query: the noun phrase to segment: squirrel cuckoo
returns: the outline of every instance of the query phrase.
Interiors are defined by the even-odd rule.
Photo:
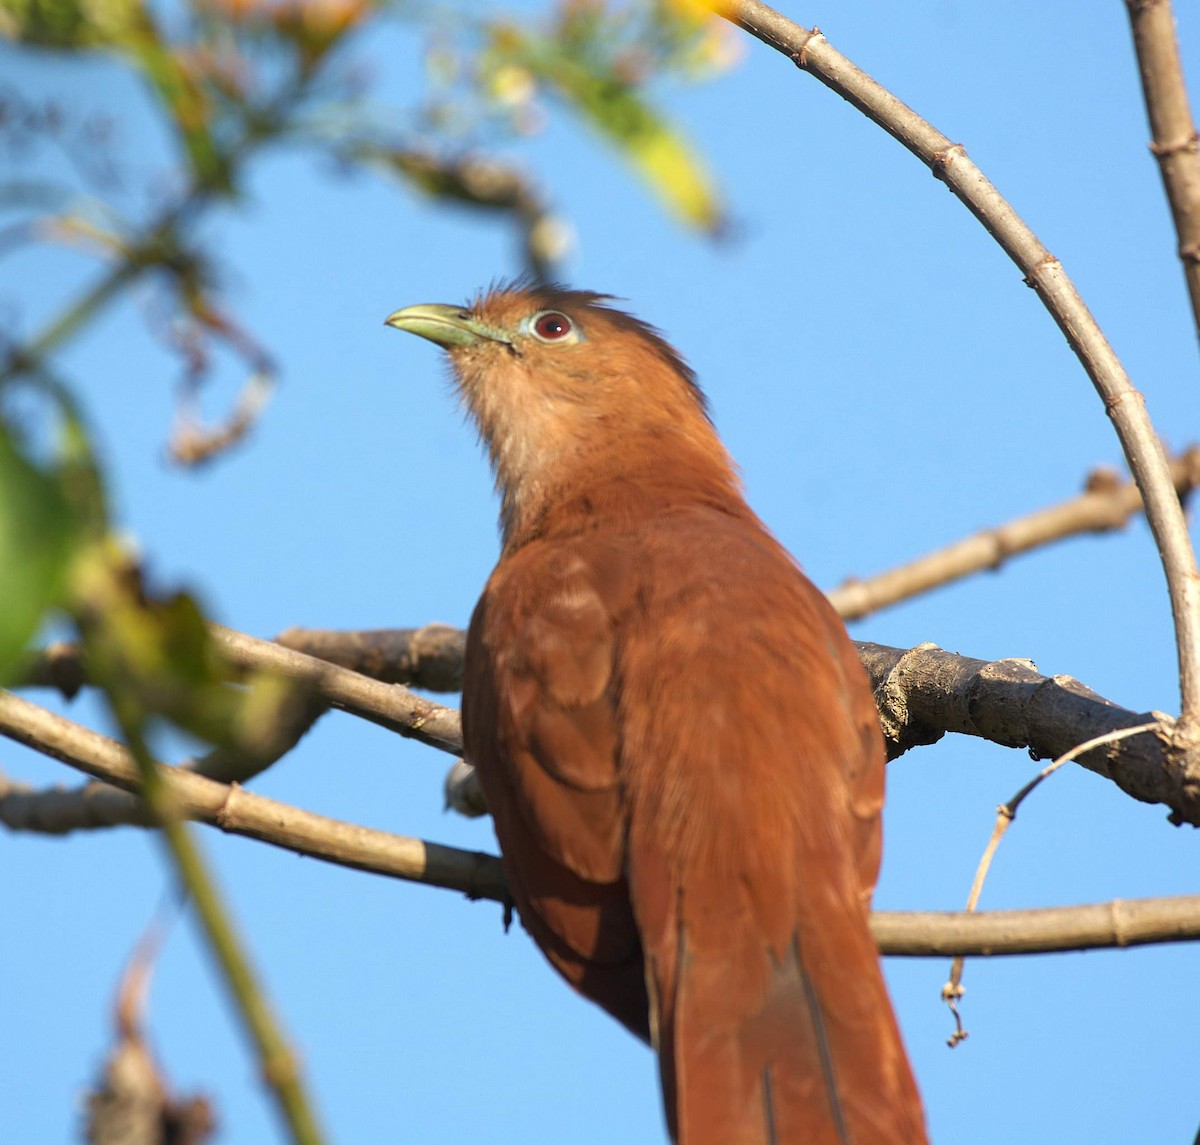
[[[565,979],[657,1049],[669,1131],[680,1145],[798,1145],[924,1142],[923,1114],[868,926],[869,899],[879,870],[885,754],[870,686],[836,613],[744,502],[734,467],[714,429],[693,373],[659,333],[593,293],[518,284],[494,289],[467,306],[419,305],[397,310],[386,322],[445,347],[462,397],[489,451],[501,500],[502,553],[471,619],[464,667],[463,734],[499,838],[510,891],[525,927]]]

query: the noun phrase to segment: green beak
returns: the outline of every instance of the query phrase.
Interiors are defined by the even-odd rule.
[[[488,325],[474,318],[462,307],[440,304],[422,304],[399,309],[387,317],[385,324],[400,330],[415,334],[448,349],[475,345],[482,341],[489,341],[512,344],[512,337],[502,330]]]

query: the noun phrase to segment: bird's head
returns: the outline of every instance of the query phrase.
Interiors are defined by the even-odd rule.
[[[608,305],[610,298],[596,293],[517,284],[493,288],[465,306],[423,304],[396,310],[386,324],[428,339],[448,351],[456,384],[487,445],[503,500],[502,517],[506,535],[543,510],[550,500],[578,493],[582,484],[610,479],[640,480],[680,458],[710,467],[714,462],[733,484],[732,468],[709,420],[704,397],[684,360],[654,328]]]

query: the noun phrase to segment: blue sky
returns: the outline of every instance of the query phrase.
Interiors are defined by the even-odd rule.
[[[1013,266],[954,198],[893,141],[782,57],[749,40],[741,65],[716,83],[662,94],[718,173],[736,225],[720,243],[683,233],[582,126],[563,116],[512,155],[533,171],[578,236],[565,273],[575,285],[614,293],[665,331],[696,368],[756,510],[824,588],[1074,494],[1091,467],[1121,459],[1102,406],[1059,332]],[[200,473],[181,473],[162,461],[178,366],[145,334],[145,294],[115,309],[59,361],[78,383],[112,472],[113,499],[159,584],[191,586],[221,622],[264,637],[289,626],[382,627],[465,621],[496,554],[495,508],[487,466],[451,398],[435,349],[382,327],[389,311],[412,302],[458,301],[518,267],[508,231],[469,214],[441,210],[369,177],[345,178],[300,155],[281,153],[259,164],[244,203],[210,221],[237,315],[282,362],[282,388],[248,445]],[[498,907],[344,870],[204,830],[200,837],[302,1058],[331,1141],[663,1143],[652,1055],[561,985],[519,929],[504,935]],[[1066,266],[1142,392],[1164,440],[1177,448],[1200,436],[1196,343],[1147,130],[1123,6],[1070,3],[993,6],[940,1],[793,11],[967,150]],[[1194,1082],[1200,1025],[1196,949],[1182,947],[967,962],[966,1044],[947,1050],[951,1021],[938,999],[947,961],[889,959],[886,969],[937,1141],[1189,1141],[1200,1121]],[[0,959],[6,985],[0,1051],[0,1140],[56,1142],[74,1133],[78,1100],[109,1043],[112,995],[124,961],[170,884],[155,839],[129,829],[61,839],[6,836],[0,843]],[[1140,521],[1118,536],[1076,539],[853,626],[854,636],[904,647],[927,641],[979,658],[1027,657],[1134,710],[1178,708],[1166,590],[1149,533]],[[1065,769],[1028,800],[998,854],[981,905],[1020,908],[1198,891],[1195,835],[1080,769]],[[962,905],[997,806],[1037,771],[1025,753],[950,737],[891,765],[879,907],[952,910]],[[463,847],[494,849],[491,826],[442,813],[443,756],[335,714],[254,788],[312,810]],[[273,1113],[189,918],[177,916],[155,974],[149,1025],[165,1071],[178,1089],[212,1094],[227,1145],[280,1140]],[[116,150],[135,192],[161,176],[165,152],[135,86],[106,64],[20,59],[4,48],[0,64],[21,90],[119,114]],[[8,324],[31,332],[92,269],[78,254],[25,249],[0,260],[0,298]],[[414,39],[398,33],[361,45],[384,93],[402,100],[417,62]],[[32,784],[77,782],[63,767],[0,744],[0,768]],[[1200,76],[1200,21],[1179,4],[1185,67]],[[209,398],[215,413],[240,381],[230,362]],[[70,709],[78,719],[102,720],[86,699]]]

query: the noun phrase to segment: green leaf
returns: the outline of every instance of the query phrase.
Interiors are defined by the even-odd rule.
[[[212,744],[230,743],[242,699],[240,693],[228,687],[229,670],[212,641],[203,615],[194,598],[182,592],[162,597],[152,594],[144,583],[140,567],[112,536],[98,539],[78,561],[72,588],[71,608],[76,616],[93,680],[103,690],[126,736],[144,735],[149,721],[161,718]]]
[[[8,427],[0,419],[0,603],[0,682],[11,682],[17,664],[48,610],[63,601],[71,558],[79,536],[78,522],[58,474],[43,472],[21,453]]]
[[[89,45],[96,41],[97,33],[86,6],[76,0],[0,0],[0,36],[22,42],[43,47],[65,49],[77,48]]]
[[[105,47],[118,47],[131,28],[135,27],[143,11],[142,0],[0,0],[0,34],[12,39],[44,47],[71,50]]]

